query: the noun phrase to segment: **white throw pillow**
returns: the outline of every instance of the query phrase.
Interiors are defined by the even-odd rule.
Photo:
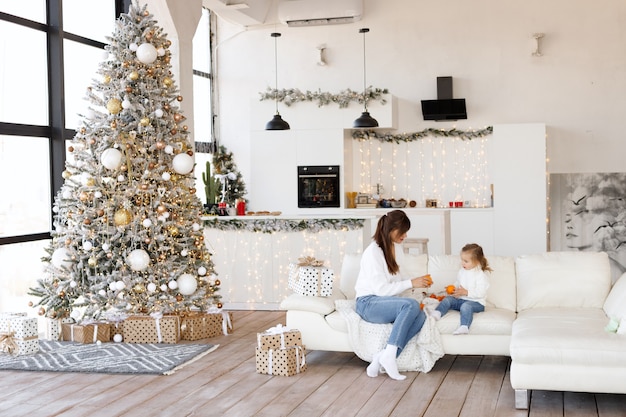
[[[355,288],[356,281],[360,270],[361,253],[351,253],[349,254],[345,254],[342,263],[341,270],[341,274],[339,278],[339,285],[340,289],[347,299],[355,299],[356,295]]]

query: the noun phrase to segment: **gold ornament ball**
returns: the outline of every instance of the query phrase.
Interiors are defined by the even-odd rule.
[[[162,214],[167,211],[166,207],[162,205],[159,205],[157,208],[157,212],[160,214]]]
[[[88,178],[86,181],[86,185],[91,187],[95,185],[95,179],[93,178]]]
[[[102,209],[98,209],[97,212],[96,211],[98,217],[102,217],[105,213],[106,212]]]
[[[150,123],[150,119],[147,117],[143,117],[142,119],[141,117],[140,124],[143,126],[148,126]]]
[[[130,224],[132,217],[132,216],[129,210],[123,208],[118,210],[117,210],[114,215],[114,222],[116,226],[124,226]]]
[[[218,279],[215,280],[215,285],[218,286],[221,284],[221,281]]]
[[[177,227],[175,226],[170,226],[169,228],[168,226],[168,231],[170,234],[170,235],[174,237],[178,235],[179,231]]]
[[[128,78],[133,81],[137,80],[139,77],[139,73],[137,71],[133,71],[129,73]]]
[[[111,79],[111,76],[107,74],[108,75],[104,75],[103,80],[104,83],[106,84],[110,83]]]
[[[108,252],[106,255],[107,259],[112,259],[113,256],[111,252]]]
[[[69,146],[68,148],[68,152],[72,153],[73,151],[74,153],[74,148],[73,146]]]
[[[173,83],[172,79],[168,77],[167,77],[163,79],[163,83],[166,87],[170,87]]]
[[[41,316],[45,315],[45,310],[42,306],[37,313]]]
[[[177,99],[177,101],[181,102],[183,101],[183,97],[179,95],[176,99]]]
[[[62,298],[65,297],[66,293],[64,291],[60,291],[58,295]]]
[[[113,120],[110,125],[112,129],[117,129],[117,121],[115,120]]]
[[[66,170],[62,172],[62,177],[65,179],[69,179],[72,175],[69,171]]]
[[[83,191],[84,192],[80,192],[79,196],[79,200],[82,202],[83,202],[87,201],[89,197],[87,193]]]
[[[32,307],[33,306],[33,302],[31,301],[29,301],[28,304],[29,307]]]
[[[90,257],[88,260],[88,265],[91,267],[95,267],[97,265],[97,261],[94,257]]]
[[[126,85],[125,90],[127,93],[131,93],[133,90],[131,86],[127,86]]]
[[[217,307],[221,309],[223,306],[223,304],[221,303],[217,303]]]
[[[110,114],[115,114],[119,113],[122,109],[121,101],[120,100],[116,98],[111,98],[107,103],[106,107]]]
[[[134,292],[139,294],[144,293],[146,289],[144,285],[142,284],[136,284],[133,288],[133,290]]]
[[[183,296],[179,294],[179,295],[176,296],[176,300],[179,302],[183,300]]]
[[[83,223],[86,225],[90,225],[91,223],[91,219],[87,218],[85,219],[84,219]]]

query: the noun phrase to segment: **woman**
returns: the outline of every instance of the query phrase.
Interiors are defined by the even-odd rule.
[[[429,275],[412,278],[402,276],[395,254],[395,244],[401,244],[406,237],[410,226],[410,220],[402,210],[394,210],[380,217],[372,242],[364,251],[361,259],[359,275],[355,286],[356,294],[356,311],[363,320],[373,323],[394,323],[385,349],[375,354],[371,363],[367,368],[367,375],[375,378],[382,366],[390,377],[401,381],[407,377],[398,372],[396,359],[409,340],[420,331],[427,317],[415,299],[396,296],[407,289],[428,287],[433,283]]]

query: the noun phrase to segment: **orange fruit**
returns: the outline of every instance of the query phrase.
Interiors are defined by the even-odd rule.
[[[424,306],[424,304],[422,303],[420,303],[420,309],[423,310]]]
[[[456,289],[454,285],[448,285],[446,288],[447,295],[448,294],[452,294],[454,293]]]

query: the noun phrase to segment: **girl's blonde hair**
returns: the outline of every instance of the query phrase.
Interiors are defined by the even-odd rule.
[[[461,251],[463,253],[469,253],[473,260],[480,264],[482,271],[492,271],[491,267],[490,267],[486,258],[484,255],[483,250],[481,246],[475,243],[471,243],[464,246]]]

